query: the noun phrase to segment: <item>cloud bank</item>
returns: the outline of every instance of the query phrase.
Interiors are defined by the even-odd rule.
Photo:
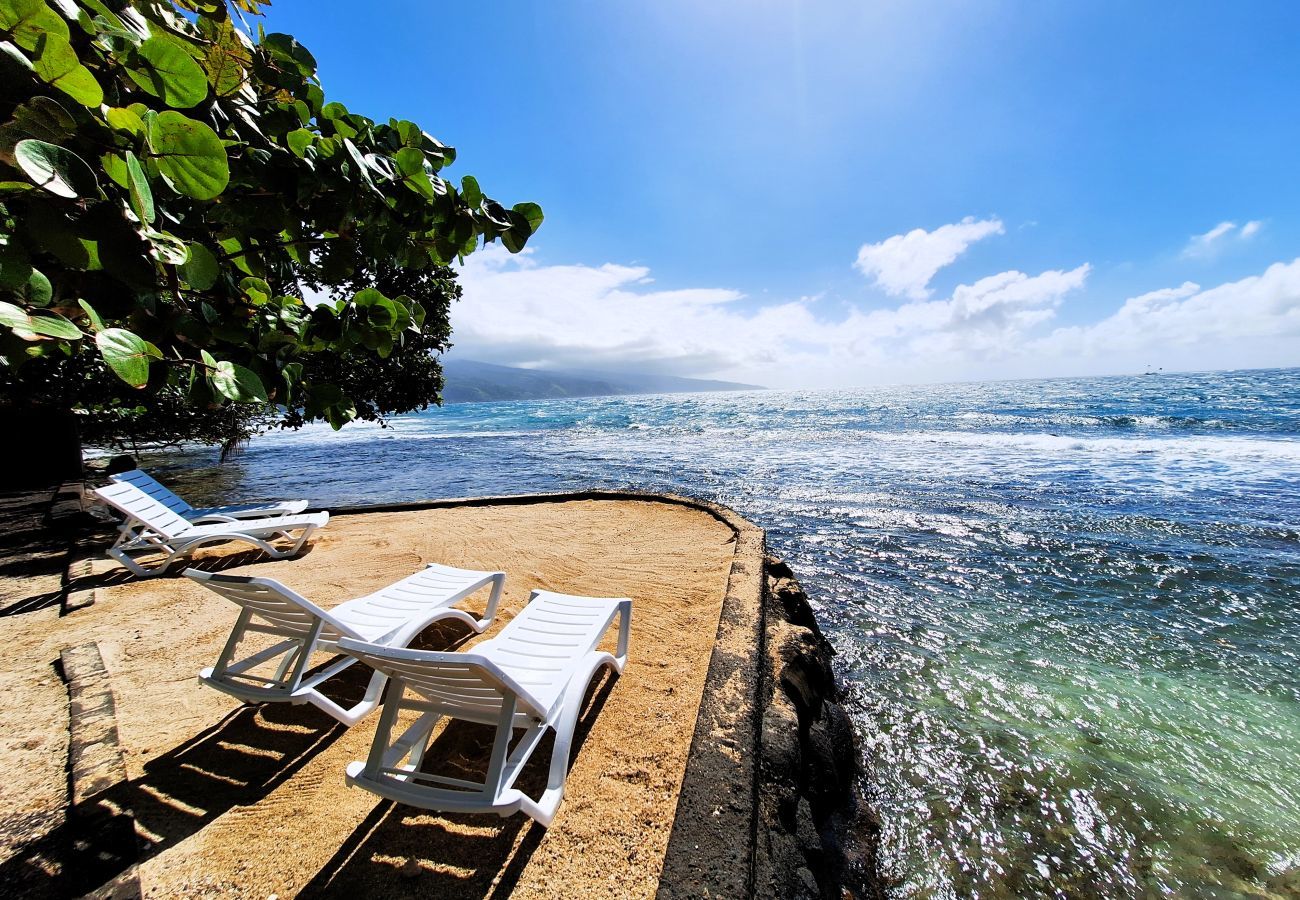
[[[1003,271],[960,285],[942,300],[931,297],[930,279],[975,241],[1004,230],[1000,220],[966,220],[928,232],[917,230],[864,247],[856,266],[900,301],[883,308],[833,303],[811,296],[759,306],[728,288],[658,289],[645,266],[541,265],[531,249],[513,257],[494,244],[468,258],[461,271],[464,299],[453,312],[455,354],[504,364],[561,368],[619,369],[728,378],[782,387],[845,387],[878,382],[1020,377],[1131,371],[1158,364],[1168,368],[1296,364],[1295,337],[1300,335],[1300,260],[1276,264],[1260,275],[1206,289],[1192,282],[1126,299],[1115,311],[1090,324],[1055,325],[1064,303],[1087,287],[1090,264],[1039,272]]]

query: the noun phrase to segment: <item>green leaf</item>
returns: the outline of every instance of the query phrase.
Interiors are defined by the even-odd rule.
[[[180,268],[180,275],[182,279],[190,288],[200,291],[210,290],[216,282],[219,274],[219,268],[216,258],[205,245],[198,243],[190,243],[188,247],[188,259]]]
[[[403,175],[408,176],[425,173],[425,157],[423,152],[418,149],[409,147],[402,147],[394,156],[394,160]]]
[[[175,266],[182,266],[188,259],[188,248],[184,241],[172,234],[165,232],[161,232],[146,228],[143,233],[150,244],[152,255],[161,262]]]
[[[29,316],[19,307],[9,302],[0,301],[0,325],[12,328],[28,329],[30,324]]]
[[[315,139],[314,134],[310,131],[301,128],[290,132],[286,135],[286,142],[289,148],[297,157],[302,158],[305,154],[306,149],[312,145]]]
[[[74,50],[65,38],[52,33],[45,33],[38,40],[33,68],[38,76],[84,106],[97,108],[104,101],[103,90],[89,69],[80,63]]]
[[[89,303],[85,299],[81,299],[77,302],[89,318],[93,331],[102,331],[104,327],[102,319]]]
[[[4,126],[6,133],[13,135],[13,143],[25,138],[33,138],[52,143],[61,143],[76,132],[76,123],[72,116],[55,100],[42,96],[35,96],[13,111],[13,120]]]
[[[13,242],[12,237],[9,242],[0,246],[0,287],[9,288],[16,288],[26,283],[32,274],[33,269],[27,253],[22,247]]]
[[[350,401],[345,400],[344,402],[328,407],[325,412],[326,418],[334,431],[340,430],[345,424],[356,419],[356,408]]]
[[[208,88],[207,76],[202,67],[176,42],[160,37],[151,37],[138,47],[126,72],[141,89],[161,99],[169,106],[181,109],[192,107],[206,99]]]
[[[396,152],[394,159],[403,175],[403,183],[413,191],[431,201],[436,195],[433,183],[426,169],[426,157],[422,151],[414,148],[405,147]]]
[[[37,185],[58,196],[69,198],[100,196],[100,191],[93,172],[84,160],[71,151],[57,145],[34,139],[28,139],[19,142],[15,149],[15,158],[20,169]]]
[[[126,190],[130,191],[130,176],[124,155],[113,152],[109,152],[100,157],[100,162],[105,174],[115,183]]]
[[[241,280],[239,286],[242,293],[247,296],[253,305],[263,305],[270,299],[272,292],[266,281],[260,278],[248,277]]]
[[[316,73],[317,64],[311,53],[292,36],[280,33],[273,33],[265,36],[259,45],[279,67],[295,71],[303,77],[310,77]]]
[[[30,331],[36,334],[69,341],[81,339],[84,335],[75,324],[60,314],[47,311],[39,311],[31,315],[28,327]]]
[[[477,208],[482,202],[483,198],[483,194],[477,180],[472,176],[466,175],[462,180],[462,196],[466,204],[472,208]]]
[[[265,388],[259,377],[253,371],[228,361],[216,362],[215,370],[210,373],[210,380],[215,390],[224,396],[237,402],[267,402],[268,398]]]
[[[95,336],[95,343],[105,361],[118,377],[133,387],[142,388],[148,382],[150,357],[162,359],[159,349],[128,330],[120,328],[108,328],[99,331]]]
[[[0,29],[10,33],[15,43],[27,50],[34,50],[42,35],[53,34],[67,42],[70,37],[69,29],[63,18],[56,13],[42,0],[0,0]]]
[[[22,290],[29,305],[39,307],[44,307],[50,304],[53,297],[53,291],[50,279],[37,269],[32,269],[29,277]]]
[[[543,221],[544,217],[542,209],[538,204],[530,202],[516,203],[512,208],[513,211],[523,216],[527,221],[532,233],[536,233]]]
[[[217,96],[226,97],[237,93],[244,85],[248,76],[248,69],[252,62],[252,52],[229,18],[225,17],[216,25],[203,65],[206,71],[208,81]]]
[[[134,110],[129,108],[108,108],[106,119],[110,127],[116,130],[133,136],[143,134],[145,130],[144,122]]]
[[[220,195],[229,182],[229,167],[225,148],[217,134],[206,124],[189,118],[178,112],[169,110],[160,113],[148,122],[148,141],[157,166],[165,181],[178,193],[200,200],[208,200]]]
[[[155,211],[152,193],[147,179],[138,159],[132,151],[127,150],[125,156],[129,182],[129,195],[132,208],[141,222],[145,224],[153,224],[155,217]]]

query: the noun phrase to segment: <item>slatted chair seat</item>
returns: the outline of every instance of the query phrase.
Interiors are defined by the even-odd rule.
[[[245,519],[301,514],[309,505],[307,500],[254,503],[195,508],[143,470],[135,469],[109,476],[111,482],[132,484],[161,503],[170,510],[188,521],[197,524]]]
[[[492,812],[505,817],[521,810],[545,827],[552,822],[563,796],[572,739],[587,688],[604,666],[621,674],[626,663],[631,621],[631,600],[575,596],[534,590],[527,606],[495,637],[465,652],[447,653],[386,647],[350,638],[341,639],[337,646],[394,680],[367,760],[347,766],[348,783],[389,799],[426,809],[457,812]],[[480,783],[421,770],[421,765],[436,725],[445,717],[496,726],[486,779]],[[540,798],[533,799],[514,787],[515,780],[548,728],[556,732],[546,789]],[[595,649],[617,617],[620,625],[615,655]],[[402,710],[421,713],[401,735],[394,734]],[[515,742],[514,731],[524,732]]]
[[[196,524],[178,513],[131,481],[116,481],[94,490],[97,496],[123,516],[118,539],[106,553],[139,577],[150,577],[164,573],[176,560],[189,556],[200,547],[232,541],[241,541],[253,544],[274,559],[286,558],[296,554],[316,529],[324,526],[329,520],[328,512],[273,516]],[[162,562],[149,566],[141,558],[163,554]],[[279,550],[272,542],[285,539],[291,546]]]
[[[317,671],[308,675],[309,660],[317,652],[336,653],[339,639],[351,638],[379,645],[404,647],[436,621],[459,621],[480,634],[493,621],[504,584],[504,573],[467,570],[431,563],[426,568],[369,595],[350,600],[327,612],[274,579],[236,576],[187,570],[185,574],[241,607],[240,615],[216,665],[199,673],[200,682],[248,702],[310,703],[350,727],[377,707],[388,675],[376,670],[362,700],[347,710],[319,691],[317,687],[358,661],[356,656],[339,656]],[[238,646],[252,632],[282,638],[277,644],[236,660]],[[490,585],[492,589],[484,616],[480,619],[454,605]],[[273,665],[274,675],[258,674],[252,670]]]

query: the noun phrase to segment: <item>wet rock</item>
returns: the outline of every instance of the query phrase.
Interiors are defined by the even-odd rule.
[[[765,706],[762,713],[759,847],[755,875],[755,893],[763,897],[840,899],[846,897],[880,897],[883,891],[875,874],[874,840],[880,829],[858,796],[858,756],[852,724],[842,705],[832,666],[833,650],[821,632],[806,596],[786,564],[770,557],[766,563],[765,625],[769,666]],[[857,841],[843,840],[846,832],[852,832]]]

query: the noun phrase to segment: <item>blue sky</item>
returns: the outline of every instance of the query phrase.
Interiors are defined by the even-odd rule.
[[[885,382],[1300,364],[1300,11],[1294,3],[1013,3],[709,2],[435,4],[372,1],[361,24],[355,3],[277,0],[266,28],[293,33],[316,54],[327,95],[373,117],[408,117],[459,150],[451,175],[474,174],[498,200],[541,202],[547,220],[523,259],[489,251],[470,257],[463,275],[467,296],[453,313],[458,353],[509,364],[640,368],[811,387]]]

